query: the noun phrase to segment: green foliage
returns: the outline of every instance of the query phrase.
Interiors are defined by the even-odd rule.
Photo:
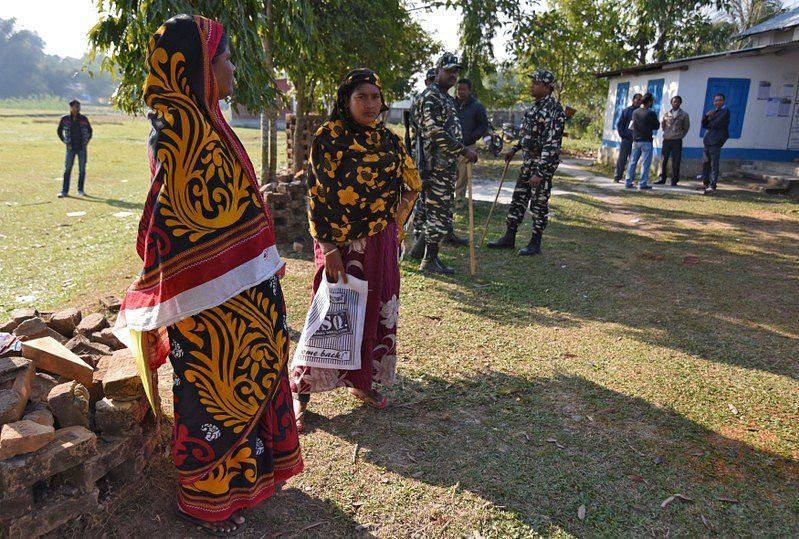
[[[322,2],[317,18],[321,39],[324,44],[316,58],[319,95],[330,101],[346,72],[357,67],[368,67],[376,71],[381,78],[389,100],[402,97],[410,91],[413,85],[412,74],[427,69],[427,60],[439,51],[439,45],[431,39],[418,23],[414,21],[402,3],[396,0],[348,0]]]
[[[274,86],[263,68],[264,55],[259,28],[264,6],[259,0],[98,0],[99,11],[108,10],[108,14],[103,16],[89,33],[89,38],[96,51],[108,55],[102,63],[106,69],[119,69],[121,83],[113,98],[114,105],[130,114],[141,111],[143,86],[147,73],[147,44],[158,27],[171,17],[181,13],[198,14],[220,21],[228,34],[234,62],[237,66],[237,86],[234,101],[257,111],[274,102]]]
[[[460,10],[462,16],[459,32],[462,68],[461,75],[472,80],[472,90],[475,95],[486,96],[485,78],[496,73],[494,53],[492,41],[503,26],[503,19],[511,19],[517,17],[524,9],[535,3],[528,0],[434,0],[427,3],[431,7],[443,7]]]
[[[529,89],[529,81],[514,64],[501,65],[493,74],[485,76],[483,89],[481,93],[474,92],[488,109],[508,109],[520,104],[530,102]]]
[[[783,11],[783,4],[781,0],[723,0],[723,9],[728,15],[737,32],[742,32],[750,28]]]
[[[732,31],[728,23],[714,23],[711,19],[711,8],[722,6],[722,0],[698,0],[674,1],[652,0],[613,0],[616,9],[622,17],[623,26],[619,27],[618,39],[624,40],[626,45],[636,58],[637,63],[644,64],[651,60],[660,61],[672,58],[705,53],[727,48]]]
[[[618,30],[622,23],[615,0],[561,0],[552,8],[546,11],[522,15],[516,20],[513,29],[513,39],[508,48],[519,70],[525,74],[539,67],[551,70],[558,80],[560,99],[565,103],[571,104],[584,114],[597,115],[602,109],[607,88],[607,80],[595,78],[595,73],[624,64],[627,56],[623,43],[618,38]],[[587,27],[585,21],[592,21]]]

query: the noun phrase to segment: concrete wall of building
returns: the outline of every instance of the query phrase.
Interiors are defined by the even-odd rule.
[[[670,107],[668,103],[672,96],[679,94],[683,99],[683,109],[690,114],[691,130],[684,140],[683,160],[685,176],[696,174],[701,166],[702,144],[700,133],[702,116],[705,112],[705,98],[709,77],[750,79],[741,137],[728,140],[722,151],[722,171],[732,170],[744,163],[759,161],[777,161],[788,162],[799,159],[799,146],[788,147],[792,122],[799,123],[796,94],[799,83],[799,51],[791,51],[780,55],[772,54],[747,57],[726,57],[697,60],[682,64],[683,70],[657,71],[611,78],[606,107],[600,161],[614,161],[620,139],[613,124],[618,83],[630,82],[628,104],[634,92],[645,93],[649,81],[664,78],[661,118]],[[768,101],[758,99],[759,81],[771,81],[771,96],[778,97],[784,84],[793,84],[793,90],[788,115],[783,117],[766,117]],[[654,142],[657,163],[662,145],[662,135],[658,132]]]

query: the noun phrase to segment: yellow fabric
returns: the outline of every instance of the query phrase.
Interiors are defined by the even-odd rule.
[[[134,330],[130,330],[131,336],[132,351],[138,372],[141,378],[147,398],[156,417],[160,417],[160,407],[158,403],[157,385],[155,381],[154,371],[150,370],[150,364],[147,352],[148,348],[147,344],[146,333]]]

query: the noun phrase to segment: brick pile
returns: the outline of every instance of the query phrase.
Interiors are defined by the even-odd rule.
[[[310,237],[308,224],[306,195],[307,191],[304,181],[304,173],[300,172],[296,176],[287,171],[280,171],[277,175],[277,181],[266,184],[261,188],[264,198],[270,209],[274,222],[276,242],[280,244],[294,243],[297,251],[296,245],[300,245],[300,249],[310,242]]]
[[[79,310],[71,308],[49,314],[32,308],[15,310],[10,320],[0,326],[0,332],[13,334],[20,342],[0,353],[0,537],[38,537],[54,530],[72,519],[104,509],[111,500],[110,493],[120,494],[135,487],[148,460],[159,440],[154,416],[147,403],[132,355],[114,336],[110,327],[120,302],[118,298],[106,297],[99,301],[104,311],[83,317]]]
[[[316,131],[326,118],[326,116],[320,115],[308,114],[306,116],[305,129],[301,139],[303,148],[306,159],[309,155],[311,142]],[[294,161],[294,134],[296,127],[296,115],[292,114],[286,114],[286,121],[287,151],[287,162],[293,171],[296,167],[293,167]]]

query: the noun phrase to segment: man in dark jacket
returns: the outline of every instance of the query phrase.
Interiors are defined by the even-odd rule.
[[[638,190],[647,190],[653,188],[648,184],[648,180],[653,153],[653,132],[659,128],[660,123],[656,113],[651,108],[655,102],[652,93],[645,93],[641,101],[641,107],[633,112],[632,119],[633,146],[626,179],[626,189],[634,189],[634,179],[638,162],[642,157],[642,167],[640,180],[638,184]]]
[[[714,108],[704,115],[701,123],[706,132],[703,139],[704,148],[703,159],[702,179],[706,194],[715,193],[719,174],[719,165],[721,148],[729,138],[730,111],[725,106],[725,96],[717,93],[714,97]]]
[[[486,110],[483,104],[471,94],[472,84],[469,79],[463,78],[458,81],[456,93],[456,101],[458,114],[462,127],[464,142],[466,146],[474,149],[476,142],[484,136],[488,128],[488,122]],[[459,156],[455,190],[455,209],[461,209],[465,203],[467,186],[472,174],[472,163],[463,156]]]
[[[614,178],[614,182],[620,182],[626,170],[627,162],[632,150],[632,130],[629,128],[633,112],[640,107],[642,95],[637,92],[633,97],[631,106],[624,109],[616,125],[617,131],[621,138],[619,153],[617,160]]]
[[[70,179],[75,157],[78,156],[79,168],[79,176],[77,190],[79,195],[86,196],[84,189],[87,155],[87,146],[92,137],[92,129],[87,117],[80,113],[80,102],[76,100],[69,102],[71,113],[61,118],[57,130],[58,137],[66,145],[66,154],[62,188],[57,197],[62,198],[68,196],[70,184]]]

